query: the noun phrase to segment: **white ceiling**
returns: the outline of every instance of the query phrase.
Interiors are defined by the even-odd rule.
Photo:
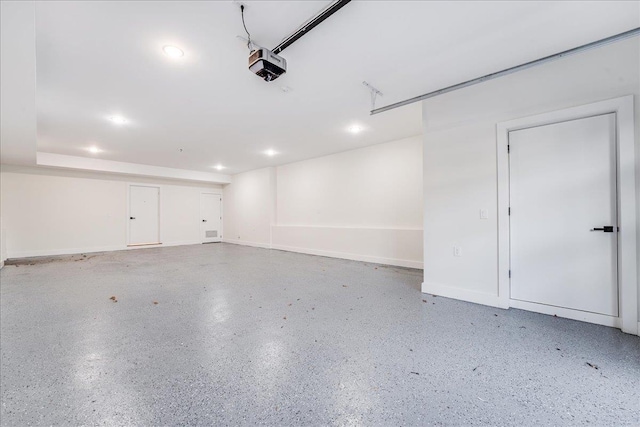
[[[353,1],[281,54],[288,60],[288,74],[267,84],[247,70],[248,50],[236,36],[244,35],[238,6],[230,1],[206,2],[46,2],[36,3],[36,65],[37,151],[210,172],[212,166],[221,163],[228,174],[324,155],[419,134],[421,130],[420,103],[369,117],[370,99],[362,80],[368,81],[385,93],[376,106],[381,106],[625,31],[640,25],[639,2],[477,2]],[[247,1],[246,23],[256,43],[271,48],[330,2]],[[170,60],[161,51],[169,43],[186,51],[182,60]],[[130,121],[119,128],[105,119],[117,113]],[[367,129],[359,135],[348,134],[345,129],[356,122]],[[281,154],[269,159],[261,153],[271,147]],[[94,156],[85,150],[93,144],[105,151]],[[282,85],[292,88],[287,94],[280,90]]]

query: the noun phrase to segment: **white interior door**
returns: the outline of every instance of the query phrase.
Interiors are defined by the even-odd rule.
[[[510,237],[511,299],[584,311],[610,316],[618,316],[616,156],[615,113],[586,118],[509,132],[510,204]]]
[[[202,193],[200,206],[201,214],[201,224],[200,228],[201,236],[201,241],[204,243],[221,241],[221,200],[221,196],[217,194],[210,194]]]
[[[129,245],[155,244],[159,243],[159,187],[131,185],[129,193]]]

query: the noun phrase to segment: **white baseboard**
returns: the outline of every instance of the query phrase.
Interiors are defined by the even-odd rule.
[[[435,283],[424,282],[422,285],[422,292],[454,299],[490,306],[505,309],[509,308],[509,306],[495,294],[490,294],[459,288],[444,285]]]
[[[184,241],[165,242],[154,244],[132,245],[128,245],[123,249],[128,250],[143,249],[147,248],[168,247],[177,246],[198,245],[204,243],[199,240],[188,240]]]
[[[480,304],[504,309],[513,308],[519,309],[581,321],[613,327],[621,328],[622,324],[620,317],[614,317],[557,307],[510,299],[505,301],[496,295],[483,293],[439,284],[426,282],[422,284],[422,292],[449,298]],[[636,334],[640,335],[640,323],[638,323],[638,330],[623,330],[627,333]]]
[[[552,306],[524,301],[510,299],[510,307],[525,310],[565,318],[617,328],[621,328],[621,320],[620,318],[566,308]]]
[[[74,248],[56,249],[36,250],[26,251],[10,252],[8,255],[8,259],[24,258],[46,256],[69,255],[84,253],[105,252],[129,249],[125,246],[110,246],[86,248]]]
[[[254,247],[267,249],[271,249],[271,245],[267,243],[252,242],[248,241],[236,240],[222,239],[222,243],[227,243]]]
[[[267,249],[274,249],[306,254],[324,256],[335,258],[345,259],[411,268],[422,269],[424,263],[416,261],[387,258],[320,250],[279,245],[270,245],[266,243],[223,239],[221,242]],[[122,250],[133,250],[156,247],[179,246],[201,244],[201,241],[190,241],[185,241],[169,242],[156,245],[134,246],[110,246],[86,248],[71,248],[51,250],[44,250],[22,251],[11,253],[9,259],[45,256],[70,255],[82,253],[108,252]]]
[[[201,244],[199,240],[190,240],[186,241],[181,241],[171,242],[154,245],[130,246],[115,245],[111,246],[84,248],[72,248],[49,250],[44,250],[22,251],[10,253],[8,259],[12,259],[47,256],[70,255],[85,253],[107,252],[125,250],[135,250],[152,248],[174,246],[179,246]]]
[[[338,252],[312,249],[279,245],[272,245],[271,248],[274,249],[292,252],[336,258],[380,264],[411,268],[419,269],[423,269],[423,262],[416,261],[379,257],[364,255]]]
[[[199,240],[189,240],[185,241],[181,241],[173,242],[163,243],[157,246],[161,247],[174,246],[179,246],[194,245],[201,244],[203,243]]]
[[[358,261],[412,268],[422,269],[424,263],[417,261],[403,260],[346,253],[311,249],[281,245],[271,245],[263,243],[235,240],[222,239],[223,243],[228,243],[267,249],[283,250],[283,251],[330,257]]]

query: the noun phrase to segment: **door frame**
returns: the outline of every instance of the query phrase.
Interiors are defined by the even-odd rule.
[[[162,209],[162,187],[158,185],[142,183],[136,183],[132,182],[127,184],[126,201],[126,219],[127,223],[126,230],[126,244],[128,248],[143,247],[147,247],[161,245],[162,239],[161,215]],[[131,244],[130,239],[130,230],[131,220],[129,219],[130,215],[131,191],[130,191],[132,186],[138,186],[156,188],[158,189],[158,243],[153,244]]]
[[[514,307],[549,314],[557,314],[563,317],[621,328],[623,332],[638,335],[639,331],[638,306],[638,292],[636,230],[636,208],[634,102],[633,94],[621,97],[498,123],[496,130],[497,175],[498,195],[497,205],[498,239],[498,293],[499,305],[504,308]],[[510,300],[510,227],[508,211],[509,205],[509,180],[508,133],[512,131],[605,114],[615,113],[617,154],[617,210],[619,231],[618,236],[618,285],[619,317],[612,317],[570,309],[547,306],[540,304]]]
[[[206,194],[219,196],[220,200],[220,226],[219,241],[222,242],[223,240],[223,222],[224,218],[223,211],[223,196],[221,192],[211,191],[201,191],[199,197],[199,211],[198,213],[199,233],[201,229],[202,214],[201,216],[202,210],[202,194]],[[206,243],[201,234],[200,239],[200,243],[202,244]]]

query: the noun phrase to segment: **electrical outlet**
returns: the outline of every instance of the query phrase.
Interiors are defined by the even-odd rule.
[[[462,255],[462,251],[461,247],[458,246],[454,246],[453,251],[453,255],[457,257],[461,257]]]
[[[486,209],[480,209],[480,219],[488,219],[488,210]]]

